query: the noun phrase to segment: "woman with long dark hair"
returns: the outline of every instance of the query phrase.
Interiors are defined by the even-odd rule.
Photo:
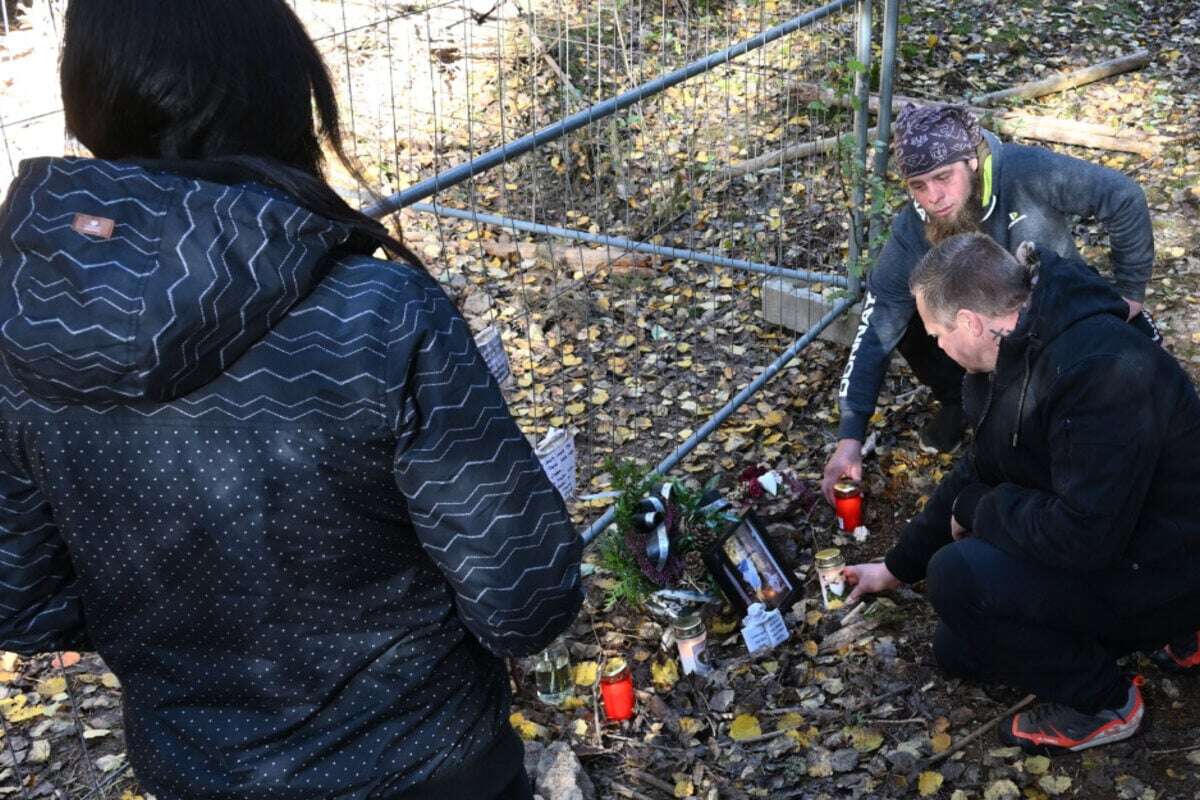
[[[66,11],[61,83],[68,128],[96,158],[39,158],[24,162],[0,212],[0,648],[27,653],[94,647],[122,682],[129,757],[142,784],[161,799],[474,798],[531,797],[519,743],[508,724],[509,685],[499,657],[536,652],[569,624],[580,604],[578,540],[561,501],[511,417],[458,312],[398,240],[340,199],[322,176],[322,145],[344,160],[332,83],[315,47],[285,0],[73,0]],[[371,258],[381,247],[395,262]]]

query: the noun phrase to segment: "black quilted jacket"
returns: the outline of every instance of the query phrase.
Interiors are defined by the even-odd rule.
[[[500,656],[536,652],[571,622],[580,604],[580,543],[562,503],[514,422],[461,317],[424,271],[355,254],[349,231],[256,184],[222,183],[134,164],[80,159],[37,159],[24,163],[0,215],[0,648],[28,653],[64,648],[95,648],[123,683],[129,756],[141,783],[162,800],[311,800],[319,798],[489,797],[514,776],[521,750],[508,724],[508,682]]]

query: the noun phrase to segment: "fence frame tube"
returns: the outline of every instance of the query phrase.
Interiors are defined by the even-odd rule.
[[[824,6],[791,19],[751,38],[647,82],[622,94],[591,106],[542,129],[501,146],[366,207],[364,211],[368,216],[379,217],[402,208],[489,170],[495,166],[598,120],[602,119],[695,76],[731,61],[735,58],[838,12],[856,0],[834,0]]]
[[[531,222],[486,213],[454,208],[438,204],[417,203],[409,206],[409,210],[470,221],[515,230],[607,246],[625,252],[638,252],[674,260],[687,260],[771,276],[811,282],[819,282],[842,287],[847,286],[847,277],[836,274],[778,267],[741,259],[732,259],[703,252],[646,243],[635,240]]]
[[[892,99],[897,43],[900,0],[885,0],[878,110],[877,115],[877,135],[874,145],[874,174],[876,181],[874,185],[868,236],[869,259],[874,263],[881,248],[879,231],[881,227],[885,196],[884,183],[887,179],[887,166],[889,158],[890,131],[892,122]]]

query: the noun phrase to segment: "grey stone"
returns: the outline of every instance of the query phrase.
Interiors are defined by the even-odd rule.
[[[595,789],[578,758],[566,742],[554,742],[547,747],[538,761],[535,782],[535,790],[547,800],[595,800]]]
[[[811,290],[806,284],[782,278],[771,277],[764,280],[761,289],[763,318],[768,322],[799,332],[804,332],[832,309],[836,301]],[[857,333],[861,311],[861,304],[856,304],[824,330],[818,338],[850,348]]]
[[[840,773],[849,772],[857,767],[859,760],[859,755],[857,751],[852,748],[845,748],[834,751],[831,757],[831,763],[834,770]]]
[[[917,764],[918,758],[915,754],[907,750],[899,749],[887,753],[885,757],[899,773],[909,773]]]

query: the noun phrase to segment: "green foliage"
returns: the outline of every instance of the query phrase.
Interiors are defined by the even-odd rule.
[[[613,583],[606,591],[604,610],[609,610],[622,601],[629,606],[639,606],[643,604],[647,596],[656,589],[642,573],[629,553],[624,540],[624,534],[616,528],[610,528],[599,540],[600,566],[610,574]]]

